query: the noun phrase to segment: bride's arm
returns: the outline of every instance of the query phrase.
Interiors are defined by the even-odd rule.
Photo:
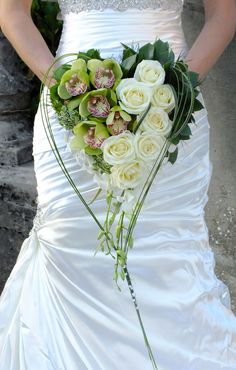
[[[201,81],[206,76],[209,71],[216,62],[234,36],[236,24],[236,7],[235,0],[204,0],[205,18],[205,25],[188,53],[185,60],[191,70],[199,73]]]
[[[19,55],[29,67],[38,77],[42,81],[47,70],[54,60],[54,57],[48,47],[41,34],[33,22],[31,15],[31,10],[32,0],[0,0],[0,26],[3,33],[8,39]],[[53,79],[51,85],[56,82]],[[45,84],[49,86],[49,81]]]

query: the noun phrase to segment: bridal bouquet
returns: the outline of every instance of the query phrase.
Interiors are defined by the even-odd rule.
[[[88,203],[82,196],[67,170],[53,136],[47,111],[47,105],[42,98],[40,103],[46,117],[44,123],[48,138],[58,162],[71,185],[93,218],[100,228],[98,247],[95,252],[99,250],[111,255],[114,260],[114,279],[119,289],[118,276],[127,280],[132,298],[135,306],[153,367],[157,369],[142,323],[136,299],[127,267],[128,250],[134,246],[133,231],[149,190],[162,164],[168,160],[173,165],[177,158],[179,141],[191,139],[190,123],[194,123],[194,113],[203,107],[197,98],[199,81],[197,74],[188,70],[188,66],[179,58],[175,61],[174,53],[166,42],[158,40],[153,43],[146,44],[136,50],[123,44],[123,54],[120,64],[113,58],[102,59],[98,50],[91,49],[86,52],[64,55],[56,59],[54,63],[65,57],[74,56],[69,62],[63,64],[52,73],[57,83],[50,88],[50,99],[53,107],[57,114],[59,123],[69,132],[68,147],[78,161],[91,175],[98,186],[97,195]],[[91,205],[102,191],[104,192],[107,206],[105,221],[101,223],[92,210]]]

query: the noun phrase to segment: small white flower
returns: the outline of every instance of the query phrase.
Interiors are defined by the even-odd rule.
[[[174,94],[170,85],[166,84],[163,85],[158,87],[156,87],[153,89],[153,93],[151,101],[153,106],[161,108],[167,112],[168,113],[170,113],[173,109],[175,106],[175,101]]]
[[[110,175],[106,173],[99,173],[97,170],[93,177],[94,181],[97,183],[100,188],[107,191],[110,190],[111,185],[110,182]]]
[[[85,153],[83,149],[81,150],[73,151],[75,156],[75,158],[79,165],[82,170],[86,170],[88,173],[93,174],[94,174],[92,159],[92,158]]]
[[[155,107],[151,107],[147,113],[147,114],[142,123],[142,130],[147,131],[158,134],[163,136],[167,136],[170,132],[172,127],[172,120],[171,122],[168,115],[163,109]]]
[[[129,131],[128,130],[118,135],[112,136],[111,136],[104,141],[101,147],[103,151],[103,156],[105,161],[111,165],[120,164],[126,163],[128,161],[132,161],[135,157],[134,143],[133,145],[135,135]]]
[[[122,203],[121,207],[121,211],[123,211],[127,214],[125,215],[132,215],[132,212],[135,205],[137,201],[141,191],[141,187],[139,186],[138,186],[134,189],[130,190],[126,190],[124,194],[124,200]]]
[[[153,60],[144,60],[138,64],[135,71],[134,76],[135,79],[146,84],[150,87],[153,88],[159,86],[163,84],[165,79],[165,71],[160,62]]]
[[[152,92],[150,88],[146,85],[138,81],[134,78],[129,78],[127,79],[122,79],[118,85],[116,89],[117,96],[120,101],[119,106],[125,111],[131,114],[140,114],[146,110],[151,100]]]

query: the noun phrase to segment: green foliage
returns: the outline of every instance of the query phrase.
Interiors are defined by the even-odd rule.
[[[176,147],[175,151],[169,153],[169,155],[168,159],[171,164],[174,164],[177,159],[178,153],[178,147]]]
[[[166,71],[174,64],[174,54],[169,45],[168,42],[164,42],[159,39],[154,42],[153,44],[149,43],[145,44],[136,51],[128,46],[122,43],[122,45],[124,48],[123,52],[122,59],[121,67],[123,71],[123,77],[126,78],[133,77],[134,72],[138,64],[143,60],[158,60],[163,66]]]
[[[50,2],[43,2],[39,0],[33,0],[32,5],[31,12],[32,18],[35,24],[41,33],[49,48],[54,55],[61,35],[62,21],[57,20],[57,15],[60,9],[58,3]]]
[[[70,130],[74,128],[78,122],[80,118],[79,113],[75,110],[69,111],[65,105],[62,105],[62,107],[59,113],[58,114],[58,118],[59,122],[65,129]]]
[[[98,59],[103,60],[103,58],[101,58],[99,50],[95,49],[90,49],[86,52],[79,52],[78,54],[78,58],[81,58],[85,60],[86,62],[91,59]]]
[[[100,168],[104,174],[105,173],[110,174],[112,166],[107,163],[103,158],[103,154],[99,154],[101,155],[93,156],[93,168],[95,171],[99,171]]]
[[[57,15],[60,9],[58,3],[50,2],[43,2],[39,0],[33,0],[31,10],[31,15],[34,23],[42,35],[45,41],[54,56],[58,46],[61,34],[62,28],[62,21],[57,19]],[[33,73],[23,61],[21,61],[21,68],[27,79],[31,81],[32,85],[32,90],[31,94],[32,98],[30,106],[31,111],[31,115],[33,118],[35,114],[38,107],[39,99],[40,80]]]

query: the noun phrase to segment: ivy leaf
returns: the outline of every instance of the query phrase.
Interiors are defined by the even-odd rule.
[[[180,135],[182,137],[190,137],[188,136],[192,135],[190,127],[187,125],[182,129],[184,130],[181,130]]]
[[[200,111],[198,110],[204,109],[204,107],[202,103],[197,99],[195,99],[193,110],[196,111]]]
[[[140,48],[137,54],[137,61],[138,63],[142,61],[143,60],[153,60],[154,54],[154,45],[150,43],[148,43],[146,44]]]
[[[66,71],[70,69],[70,66],[68,65],[63,64],[63,65],[58,68],[53,72],[53,76],[56,81],[60,81],[62,76]]]
[[[86,62],[90,60],[91,59],[96,59],[103,60],[103,58],[101,58],[99,50],[95,49],[89,49],[88,51],[84,52],[79,52],[77,56],[79,58],[81,58],[85,60]]]
[[[50,97],[52,104],[54,108],[57,113],[60,113],[61,109],[63,105],[62,101],[58,95],[57,90],[59,83],[58,83],[54,85],[50,88]]]
[[[183,134],[183,137],[180,133],[179,136],[178,136],[180,140],[189,140],[190,138],[190,136],[184,136]]]
[[[121,66],[123,73],[123,77],[128,77],[129,73],[135,68],[136,64],[137,55],[135,54],[122,61]]]
[[[91,48],[93,49],[89,49],[86,54],[92,59],[102,59],[100,55],[100,51],[97,49]]]
[[[170,142],[175,145],[178,145],[179,141],[180,141],[178,137],[177,135],[177,137],[170,139]]]
[[[136,51],[128,46],[122,43],[121,44],[124,48],[122,56],[122,61],[135,54],[136,54]]]
[[[169,156],[168,161],[172,164],[174,164],[177,159],[178,153],[178,147],[176,147],[175,151],[170,153],[169,152]]]
[[[155,41],[154,46],[154,60],[158,60],[163,66],[165,63],[174,62],[175,56],[172,50],[170,50],[168,42],[163,42],[163,41],[159,39],[160,40]]]

